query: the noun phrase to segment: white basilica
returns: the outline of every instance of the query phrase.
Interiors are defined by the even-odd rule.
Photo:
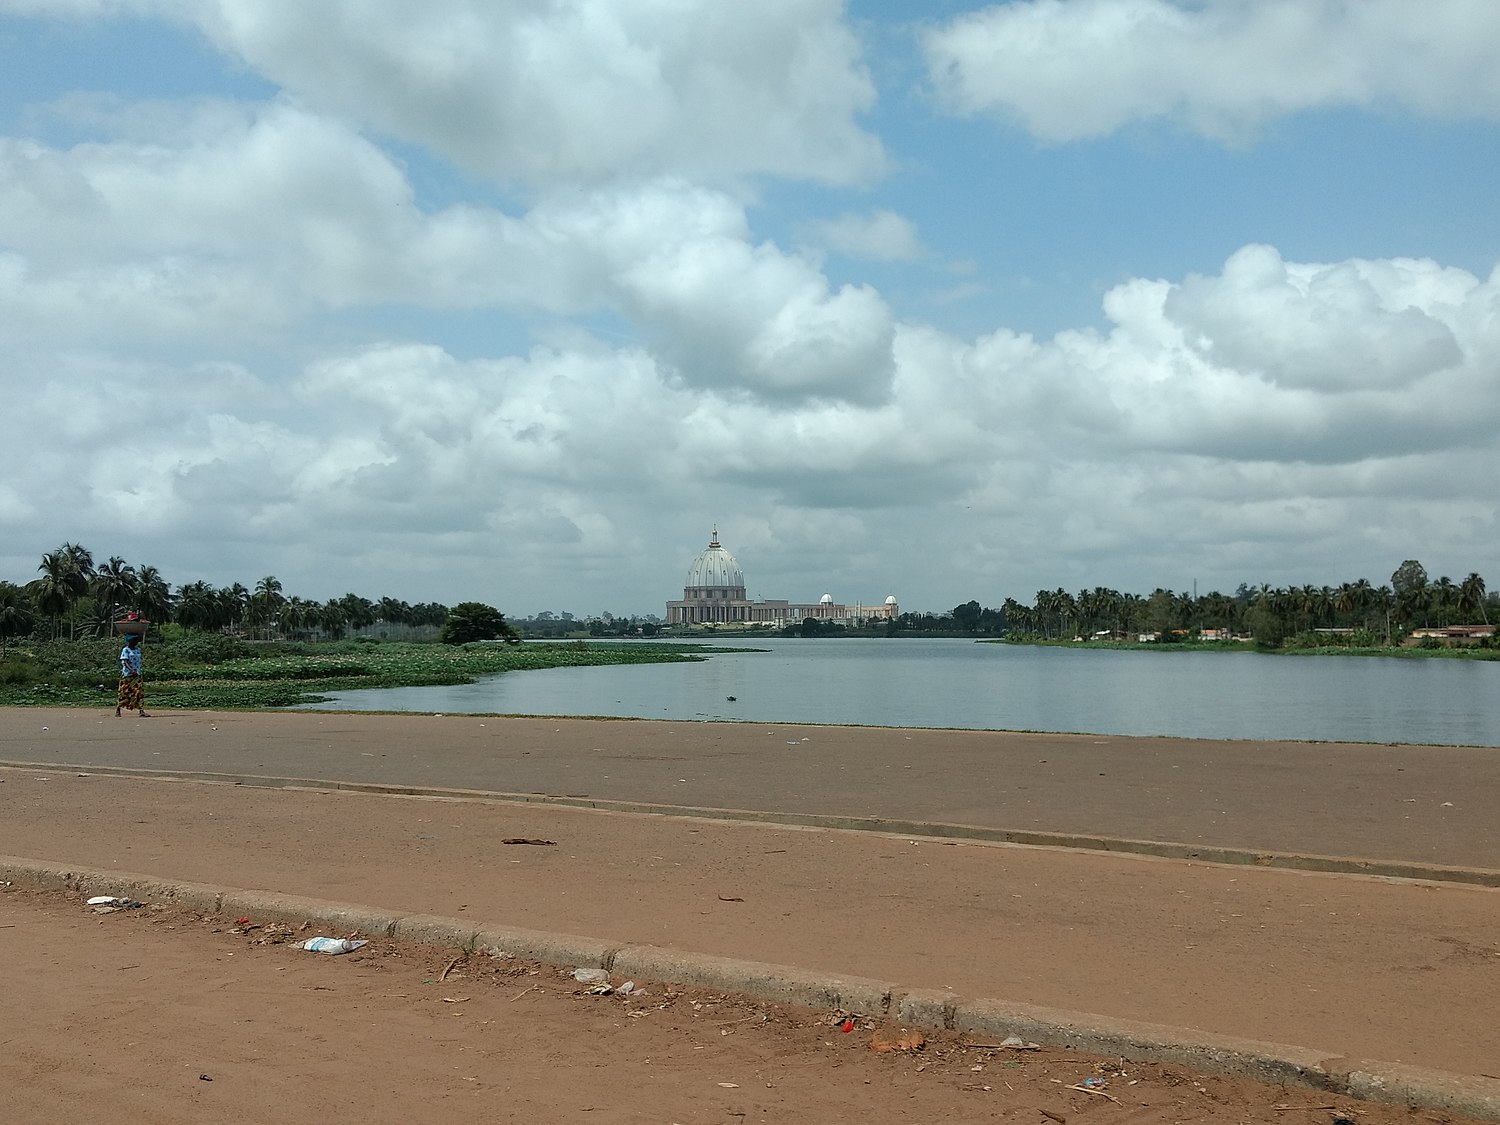
[[[799,623],[808,617],[850,625],[862,624],[870,620],[889,620],[899,616],[899,606],[893,594],[877,605],[837,604],[831,594],[824,593],[816,603],[794,603],[780,599],[747,600],[744,573],[733,555],[720,545],[715,527],[708,547],[693,559],[688,571],[682,600],[667,602],[667,625],[715,623],[736,624],[762,624],[778,627]]]

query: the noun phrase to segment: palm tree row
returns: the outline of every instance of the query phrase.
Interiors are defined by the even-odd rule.
[[[188,629],[236,633],[258,638],[325,636],[335,638],[381,626],[388,637],[395,629],[411,640],[419,631],[439,628],[448,617],[448,607],[436,602],[413,605],[386,596],[375,602],[353,593],[323,602],[285,595],[282,582],[272,575],[261,578],[251,590],[237,582],[221,588],[200,580],[180,586],[173,592],[154,565],[133,566],[117,555],[96,566],[92,553],[79,545],[67,543],[42,557],[38,578],[23,587],[0,581],[0,638],[31,631],[35,618],[50,619],[52,638],[109,634],[115,621],[131,611],[156,624],[174,621]]]
[[[941,616],[903,613],[897,625],[904,628],[961,628],[969,632],[1033,634],[1045,638],[1089,637],[1101,634],[1188,633],[1210,629],[1274,640],[1318,630],[1357,631],[1390,641],[1416,627],[1490,623],[1491,611],[1500,607],[1477,571],[1456,583],[1444,576],[1430,583],[1420,562],[1407,559],[1393,575],[1390,585],[1375,586],[1363,578],[1337,586],[1239,587],[1233,595],[1215,591],[1199,597],[1158,587],[1149,596],[1096,587],[1072,593],[1063,588],[1038,590],[1029,605],[1007,596],[998,612],[971,601]]]
[[[1129,633],[1213,629],[1287,635],[1321,629],[1360,630],[1387,639],[1416,627],[1488,622],[1495,598],[1487,592],[1485,580],[1475,571],[1458,583],[1445,576],[1430,583],[1420,563],[1409,559],[1393,576],[1391,585],[1374,586],[1364,577],[1338,586],[1241,587],[1231,596],[1216,591],[1197,597],[1160,588],[1145,596],[1098,587],[1073,594],[1064,589],[1039,590],[1029,606],[1007,597],[1001,611],[1006,629],[1049,637],[1089,636],[1099,632]]]

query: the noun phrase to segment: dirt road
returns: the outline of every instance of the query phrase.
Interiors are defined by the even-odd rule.
[[[1339,1116],[1364,1125],[1446,1125],[1463,1119],[1186,1071],[1055,1051],[999,1051],[954,1033],[935,1033],[918,1051],[873,1052],[880,1026],[861,1018],[847,1034],[825,1014],[745,1002],[718,994],[648,986],[644,996],[597,996],[545,965],[454,958],[443,952],[380,941],[342,958],[303,952],[262,928],[150,908],[101,917],[67,896],[0,891],[0,956],[8,967],[5,1004],[0,1006],[0,1082],[8,1125],[107,1120],[118,1125],[193,1125],[219,1120],[304,1125],[454,1121],[664,1123],[829,1122],[1128,1120],[1140,1124],[1217,1120],[1269,1125],[1326,1125]]]

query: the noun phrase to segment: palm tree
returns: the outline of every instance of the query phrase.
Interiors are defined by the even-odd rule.
[[[165,621],[170,615],[172,606],[172,599],[169,587],[156,568],[150,565],[143,565],[138,568],[135,607],[148,621],[159,622]]]
[[[435,602],[420,603],[413,608],[413,624],[434,627],[439,627],[445,623],[449,613],[449,608],[444,604]]]
[[[118,556],[113,556],[96,570],[90,583],[91,591],[106,614],[107,620],[112,622],[118,606],[133,605],[138,581],[135,569]]]
[[[1484,579],[1476,572],[1472,572],[1460,583],[1457,607],[1464,615],[1472,614],[1477,608],[1484,623],[1488,624],[1487,614],[1485,608],[1486,585]]]
[[[250,601],[259,620],[268,625],[276,625],[279,632],[279,612],[286,600],[282,594],[283,584],[273,576],[267,576],[258,581]]]
[[[318,624],[325,634],[336,640],[342,637],[348,622],[348,618],[346,610],[340,599],[329,599],[317,612]]]
[[[93,559],[91,552],[80,545],[65,542],[59,550],[68,558],[73,571],[77,576],[80,597],[86,590],[88,581],[92,578],[95,571]]]
[[[1001,609],[1007,631],[1024,632],[1029,630],[1027,619],[1029,615],[1029,610],[1019,604],[1011,597],[1005,597]]]
[[[404,634],[409,640],[411,634],[410,627],[411,607],[405,602],[387,596],[380,598],[377,604],[377,610],[378,620],[388,625],[401,625],[406,627]],[[386,636],[391,635],[387,629]]]
[[[314,620],[319,607],[314,603],[305,601],[300,597],[295,595],[287,599],[281,610],[280,619],[282,626],[295,639],[298,633],[306,628]]]
[[[1204,626],[1222,629],[1233,632],[1239,615],[1239,604],[1235,599],[1217,591],[1213,591],[1199,599],[1200,627]]]
[[[205,581],[198,581],[179,587],[176,599],[176,619],[184,627],[207,631],[216,627],[218,609],[213,589]]]
[[[338,600],[349,628],[357,631],[368,628],[376,619],[376,606],[366,598],[350,592]]]
[[[1369,616],[1367,611],[1376,604],[1376,592],[1367,579],[1362,577],[1349,586],[1349,599],[1352,611],[1358,613],[1364,613],[1364,628],[1369,631]]]
[[[1051,591],[1043,589],[1038,591],[1035,596],[1033,607],[1041,634],[1045,638],[1051,637],[1051,633],[1048,627],[1048,618],[1054,608],[1054,597]]]
[[[231,628],[237,629],[243,618],[249,601],[250,592],[238,581],[229,586],[219,589],[216,595],[225,624]]]
[[[1397,604],[1394,592],[1390,586],[1383,585],[1373,590],[1369,603],[1374,608],[1380,611],[1383,615],[1385,626],[1385,642],[1388,647],[1392,642],[1392,613]]]
[[[1300,612],[1303,599],[1302,592],[1296,588],[1274,588],[1263,582],[1253,594],[1246,620],[1258,644],[1274,648],[1280,645],[1284,637],[1296,631],[1297,617]]]
[[[31,584],[30,591],[39,611],[53,618],[53,640],[58,639],[61,617],[70,610],[79,596],[73,578],[75,573],[72,561],[63,549],[44,554],[38,568],[42,576]]]
[[[1077,604],[1072,594],[1063,588],[1059,586],[1053,593],[1053,603],[1058,616],[1060,638],[1069,633],[1075,632],[1074,624],[1078,616]]]
[[[27,632],[31,628],[32,620],[29,603],[23,589],[9,582],[0,582],[0,653],[4,652],[5,638]]]
[[[1451,611],[1458,601],[1460,590],[1447,576],[1442,576],[1429,587],[1431,603],[1438,613],[1438,623],[1442,625],[1451,623]]]

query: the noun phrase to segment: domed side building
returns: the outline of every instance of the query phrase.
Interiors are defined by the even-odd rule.
[[[762,624],[778,627],[799,623],[809,617],[848,625],[861,624],[870,620],[890,620],[899,616],[899,606],[893,594],[877,605],[836,603],[831,593],[825,593],[814,603],[796,603],[781,599],[764,599],[752,601],[747,598],[744,573],[734,556],[720,544],[715,527],[708,546],[693,559],[688,569],[682,600],[667,602],[667,622],[669,626],[707,623]]]

